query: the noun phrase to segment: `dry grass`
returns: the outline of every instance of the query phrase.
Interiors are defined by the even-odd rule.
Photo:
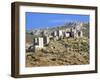
[[[88,39],[86,38],[78,39],[71,38],[67,39],[63,39],[56,41],[51,40],[48,46],[47,45],[44,49],[36,51],[37,52],[26,53],[26,67],[30,67],[41,66],[52,66],[67,65],[76,65],[89,64],[89,55],[88,48],[89,50],[88,45],[89,45],[88,43]],[[82,49],[83,48],[85,49]]]

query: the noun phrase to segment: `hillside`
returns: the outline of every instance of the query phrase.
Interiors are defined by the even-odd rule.
[[[26,55],[26,67],[41,66],[52,66],[67,65],[76,65],[89,64],[89,45],[88,38],[84,37],[82,38],[77,38],[79,39],[71,38],[67,39],[67,38],[59,40],[56,41],[52,40],[50,42],[44,49],[36,51],[37,52],[28,52]]]
[[[41,36],[41,35],[43,31],[47,31],[47,33],[51,34],[53,31],[58,30],[63,30],[74,27],[74,26],[78,25],[78,23],[74,23],[73,21],[73,23],[71,22],[69,23],[67,23],[61,26],[49,27],[48,29],[42,28],[44,29],[36,29],[38,30],[35,29],[27,31],[26,32],[26,40],[27,38],[27,34],[29,36],[33,36],[30,38],[38,37],[36,36]],[[90,36],[88,36],[89,34],[89,23],[81,23],[83,24],[82,28],[83,34],[83,36],[88,37]]]

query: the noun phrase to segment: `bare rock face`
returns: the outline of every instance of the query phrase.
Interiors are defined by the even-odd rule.
[[[26,54],[26,67],[42,66],[52,66],[67,65],[76,65],[89,64],[89,59],[88,44],[88,39],[84,38],[85,39],[81,38],[83,39],[76,39],[68,38],[70,39],[66,39],[56,40],[58,41],[51,40],[49,44],[44,48],[41,50],[36,51],[38,52],[31,52],[31,54]]]

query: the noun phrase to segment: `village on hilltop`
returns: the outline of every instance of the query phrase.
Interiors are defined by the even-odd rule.
[[[73,27],[70,27],[63,29],[48,31],[49,30],[44,30],[41,32],[41,36],[35,37],[33,39],[33,43],[32,44],[28,44],[27,42],[26,47],[26,51],[28,51],[33,50],[35,53],[36,50],[40,50],[44,48],[46,44],[47,46],[51,39],[52,40],[56,40],[54,41],[65,38],[70,38],[70,37],[74,38],[78,38],[83,37],[83,30],[82,32],[83,24],[81,23],[76,23],[78,24]]]
[[[45,66],[51,66],[68,65],[76,65],[89,64],[89,23],[80,23],[76,22],[78,23],[67,23],[66,25],[62,26],[54,27],[50,27],[47,29],[39,29],[35,30],[35,29],[30,32],[26,34],[26,67]]]

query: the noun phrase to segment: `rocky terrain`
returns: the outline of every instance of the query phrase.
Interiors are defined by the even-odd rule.
[[[41,36],[42,33],[45,29],[48,33],[49,34],[56,30],[61,30],[59,29],[64,30],[67,28],[71,28],[77,25],[80,25],[78,23],[70,22],[69,23],[65,23],[65,24],[61,26],[51,27],[47,29],[43,28],[44,29],[38,29],[34,30],[36,29],[31,30],[27,30],[26,33],[28,36],[33,36],[31,38],[39,36]],[[83,34],[85,37],[89,37],[89,23],[81,23],[83,24],[82,28]]]
[[[35,51],[36,52],[27,52],[26,55],[26,67],[30,67],[41,66],[52,66],[67,65],[76,65],[89,64],[89,42],[88,38],[84,37],[82,38],[67,38],[56,40],[58,41],[51,40],[48,45],[46,45],[43,49]]]

